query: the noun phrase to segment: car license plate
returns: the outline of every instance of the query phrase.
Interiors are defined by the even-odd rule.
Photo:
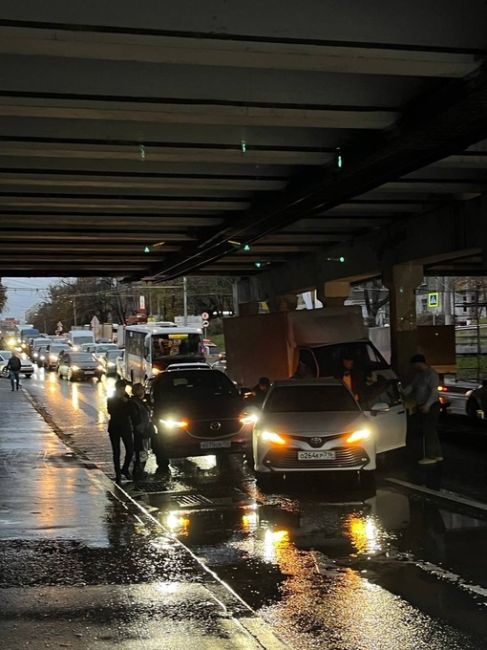
[[[211,449],[230,448],[231,446],[231,441],[229,440],[221,440],[217,441],[209,441],[200,443],[200,448],[203,449]]]
[[[85,374],[90,375],[94,375],[95,373],[95,371],[87,370],[83,372],[85,372]]]
[[[298,451],[298,460],[306,461],[325,460],[335,460],[336,456],[336,451]]]

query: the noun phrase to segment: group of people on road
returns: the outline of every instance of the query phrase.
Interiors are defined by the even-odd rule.
[[[118,380],[115,385],[115,394],[107,400],[107,409],[110,416],[108,431],[112,449],[116,482],[121,480],[122,476],[128,479],[134,478],[142,478],[145,474],[145,466],[155,431],[154,425],[152,424],[150,407],[145,399],[145,390],[143,385],[138,383],[133,386],[131,397],[126,390],[126,383],[122,380]],[[121,447],[123,443],[125,451],[124,463],[120,466],[121,458]]]

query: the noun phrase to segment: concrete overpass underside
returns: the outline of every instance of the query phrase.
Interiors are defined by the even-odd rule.
[[[0,11],[0,275],[110,275],[123,278],[153,277],[156,282],[184,274],[202,273],[246,277],[250,297],[262,299],[316,287],[336,279],[355,280],[388,272],[395,264],[414,262],[434,274],[487,273],[484,218],[487,183],[487,5],[482,0],[470,0],[467,11],[457,0],[431,1],[378,0],[371,3],[302,0],[298,3],[182,0],[178,2],[109,0],[103,3],[2,1]]]

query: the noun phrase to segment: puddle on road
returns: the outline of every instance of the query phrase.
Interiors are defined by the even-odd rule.
[[[179,506],[172,493],[146,494],[141,497],[156,517],[254,608],[259,611],[297,647],[317,647],[410,649],[425,648],[487,648],[484,618],[487,599],[487,568],[482,559],[487,539],[487,521],[439,508],[419,498],[381,487],[374,492],[345,491],[332,480],[320,480],[320,488],[311,480],[281,484],[278,489],[285,487],[285,493],[263,495],[240,467],[227,474],[216,466],[206,472],[197,468],[199,461],[183,465],[196,496],[204,497],[191,507]],[[175,475],[181,476],[181,466]]]

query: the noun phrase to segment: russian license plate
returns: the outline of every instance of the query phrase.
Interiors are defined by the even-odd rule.
[[[220,440],[216,441],[208,441],[200,443],[200,448],[203,449],[213,449],[230,448],[231,446],[231,441],[229,440]]]
[[[298,460],[303,461],[329,460],[335,460],[336,456],[336,451],[298,451]]]

